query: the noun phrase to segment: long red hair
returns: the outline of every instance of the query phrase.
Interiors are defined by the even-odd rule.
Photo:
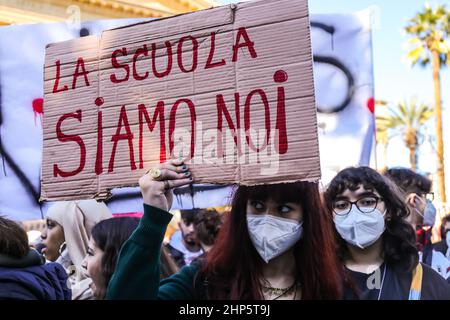
[[[231,213],[226,217],[213,249],[208,253],[206,262],[203,266],[201,272],[208,282],[208,294],[210,299],[219,299],[252,300],[263,299],[260,282],[264,262],[255,249],[250,239],[246,219],[246,208],[248,199],[259,200],[273,199],[278,202],[292,202],[299,203],[303,210],[303,236],[294,247],[294,254],[297,270],[297,277],[300,281],[302,288],[302,299],[341,299],[343,295],[343,270],[336,256],[335,242],[331,218],[326,212],[316,183],[302,182],[288,184],[266,185],[249,187],[243,186],[238,187],[233,197]]]

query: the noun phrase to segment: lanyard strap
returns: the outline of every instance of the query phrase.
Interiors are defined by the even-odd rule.
[[[419,262],[413,273],[413,276],[410,290],[409,295],[409,299],[407,300],[420,300],[421,296],[421,292],[423,275],[423,269],[421,263]]]

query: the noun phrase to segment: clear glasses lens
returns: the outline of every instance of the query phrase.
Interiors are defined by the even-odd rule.
[[[345,215],[349,213],[352,207],[352,204],[354,203],[361,212],[365,213],[369,213],[374,211],[378,203],[378,198],[374,197],[365,197],[355,201],[357,202],[351,202],[347,200],[340,200],[336,201],[333,205],[333,211],[338,215]]]
[[[377,205],[378,200],[374,197],[364,197],[366,198],[359,199],[356,203],[356,204],[360,211],[365,213],[369,213],[374,211]]]
[[[333,211],[338,215],[346,215],[350,211],[351,207],[352,204],[349,201],[345,200],[338,200],[340,201],[336,201],[333,206]]]

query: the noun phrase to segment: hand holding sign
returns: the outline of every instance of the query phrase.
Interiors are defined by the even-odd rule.
[[[176,160],[171,160],[165,163],[159,165],[155,168],[153,168],[158,174],[152,177],[150,173],[147,173],[139,179],[139,184],[143,198],[144,203],[161,209],[167,211],[169,211],[171,207],[173,199],[172,188],[181,187],[189,184],[193,182],[192,175],[182,159],[178,159]]]

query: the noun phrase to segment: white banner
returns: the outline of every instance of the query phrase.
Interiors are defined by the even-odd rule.
[[[365,165],[375,167],[375,130],[372,44],[370,18],[370,11],[366,10],[352,15],[313,15],[311,21],[312,39],[314,58],[314,70],[318,115],[319,137],[322,173],[322,182],[325,186],[340,170],[350,166]]]

